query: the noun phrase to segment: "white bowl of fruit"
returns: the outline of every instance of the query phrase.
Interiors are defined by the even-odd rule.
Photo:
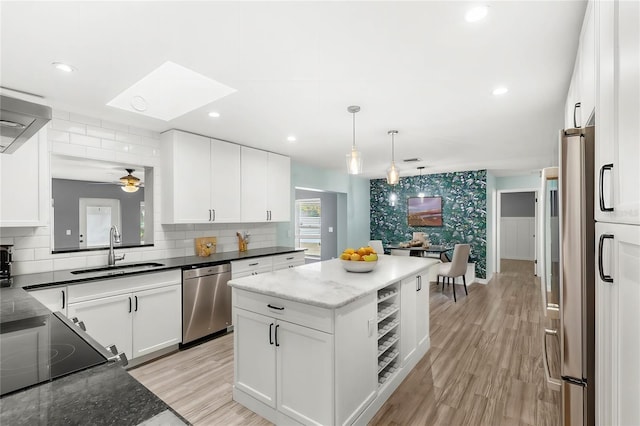
[[[352,248],[346,248],[340,256],[340,261],[345,270],[349,272],[369,272],[373,270],[377,264],[378,256],[374,249],[369,246],[365,247],[361,247],[356,250]]]

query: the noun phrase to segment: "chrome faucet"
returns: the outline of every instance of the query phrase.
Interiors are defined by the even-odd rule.
[[[108,264],[110,266],[114,266],[116,261],[125,259],[125,253],[120,256],[116,256],[114,252],[114,243],[121,243],[121,236],[116,225],[112,225],[110,230],[109,239],[110,247],[109,245]]]

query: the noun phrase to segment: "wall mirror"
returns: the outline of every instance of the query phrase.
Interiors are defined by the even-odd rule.
[[[113,225],[117,226],[121,235],[120,243],[114,245],[120,248],[127,248],[153,245],[153,201],[152,196],[153,168],[138,165],[109,162],[57,155],[51,155],[51,184],[52,202],[51,229],[54,253],[101,250],[109,247],[109,231]]]

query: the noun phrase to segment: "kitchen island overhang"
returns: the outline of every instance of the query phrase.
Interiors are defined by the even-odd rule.
[[[429,282],[434,281],[439,259],[381,256],[375,269],[368,273],[348,273],[337,259],[229,281],[232,288],[234,336],[234,400],[276,424],[320,424],[325,425],[366,424],[429,349]]]

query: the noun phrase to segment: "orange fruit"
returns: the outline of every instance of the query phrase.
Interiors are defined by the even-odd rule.
[[[361,256],[357,253],[355,253],[351,255],[351,260],[354,261],[359,261],[361,260]]]
[[[360,256],[363,256],[368,254],[368,252],[366,248],[364,247],[360,247],[357,252]]]
[[[344,250],[344,253],[350,254],[350,255],[356,252],[355,251],[353,248],[348,248]]]
[[[340,255],[340,259],[347,260],[351,260],[351,255],[347,253],[343,253]]]

